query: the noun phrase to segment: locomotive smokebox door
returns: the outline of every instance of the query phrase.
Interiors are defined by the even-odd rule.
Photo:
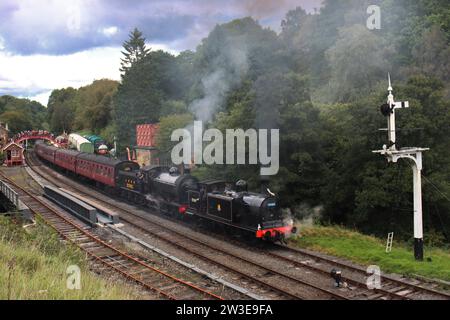
[[[233,221],[232,210],[232,206],[233,198],[217,195],[208,195],[208,214],[215,217],[231,222]]]

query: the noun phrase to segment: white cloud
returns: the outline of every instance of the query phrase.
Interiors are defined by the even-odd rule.
[[[29,96],[22,96],[19,98],[27,98],[33,101],[37,101],[43,105],[46,106],[48,103],[48,101],[52,91],[50,90],[43,93],[35,95]]]
[[[90,83],[95,79],[106,78],[120,80],[119,66],[120,62],[120,48],[108,47],[104,47],[61,56],[37,55],[23,56],[0,52],[0,78],[4,79],[0,84],[0,95],[8,90],[26,95],[27,92],[31,95],[42,94],[42,92],[70,86],[77,88]]]
[[[113,26],[107,28],[103,28],[101,32],[106,36],[109,37],[113,36],[120,30],[117,27]]]
[[[70,87],[78,88],[89,84],[96,80],[104,78],[115,80],[120,80],[120,69],[121,47],[102,47],[79,52],[68,55],[57,56],[47,55],[36,55],[22,56],[0,51],[0,95],[7,94],[11,94],[29,98],[36,100],[46,105],[50,94],[52,90]],[[177,54],[178,52],[169,48],[165,45],[149,43],[147,44],[153,51],[160,50],[168,51],[173,54]]]
[[[160,50],[165,51],[175,56],[179,54],[180,52],[179,50],[173,49],[167,45],[163,44],[150,43],[146,43],[146,47],[150,49],[152,50],[150,51],[156,51]],[[123,48],[119,48],[122,50],[123,50]]]

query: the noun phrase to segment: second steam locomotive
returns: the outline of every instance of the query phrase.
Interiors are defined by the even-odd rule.
[[[110,193],[119,195],[124,198],[135,203],[158,209],[165,214],[198,217],[249,234],[253,233],[254,237],[270,241],[284,241],[285,237],[297,231],[291,221],[286,223],[276,197],[268,192],[267,194],[248,192],[246,181],[240,180],[233,187],[221,180],[212,180],[200,181],[188,172],[181,173],[176,167],[154,166],[148,166],[140,168],[135,162],[117,160],[106,157],[76,151],[57,148],[38,141],[35,145],[35,153],[43,160],[65,171],[71,172],[77,176],[90,180]]]

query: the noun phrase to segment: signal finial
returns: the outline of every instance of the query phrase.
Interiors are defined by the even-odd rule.
[[[388,79],[389,85],[388,89],[389,93],[388,98],[388,104],[392,106],[394,103],[394,98],[392,93],[393,89],[391,83],[390,73],[388,73]]]
[[[389,84],[388,91],[393,91],[393,89],[391,83],[390,73],[388,73],[388,80]]]

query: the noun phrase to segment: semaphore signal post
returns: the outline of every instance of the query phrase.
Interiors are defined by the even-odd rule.
[[[373,151],[374,153],[378,153],[386,157],[389,163],[390,162],[396,163],[399,159],[403,158],[412,160],[413,180],[414,206],[414,255],[416,260],[423,260],[423,239],[422,206],[422,188],[421,181],[422,159],[422,152],[429,150],[429,148],[409,147],[397,149],[396,142],[395,113],[397,109],[409,108],[409,102],[395,102],[394,97],[392,93],[393,89],[391,85],[390,74],[389,77],[389,84],[388,91],[389,93],[387,103],[382,105],[380,110],[383,115],[387,117],[388,127],[387,129],[389,145],[383,145],[382,150]]]

